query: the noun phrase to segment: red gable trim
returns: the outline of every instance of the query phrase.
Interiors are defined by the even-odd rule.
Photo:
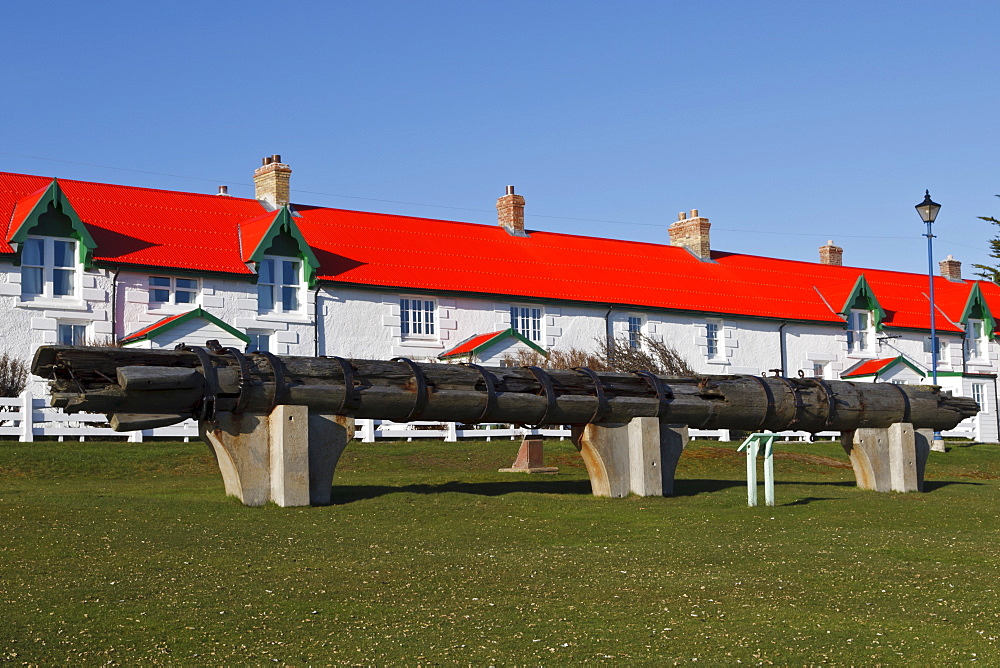
[[[143,340],[149,339],[174,327],[195,318],[200,318],[220,328],[246,343],[250,340],[248,336],[199,307],[191,311],[167,317],[123,338],[120,343],[131,343]]]
[[[922,376],[928,375],[903,356],[899,355],[897,357],[871,360],[862,363],[858,366],[846,372],[841,374],[841,378],[852,378],[864,376],[874,376],[878,377],[891,368],[899,364],[903,364]]]
[[[548,358],[548,353],[542,348],[514,330],[510,329],[474,336],[454,348],[439,355],[438,359],[447,359],[465,355],[472,355],[477,354],[489,346],[503,339],[511,337],[527,345]]]
[[[9,228],[6,237],[6,241],[10,242],[20,230],[21,227],[35,208],[47,191],[50,186],[46,185],[35,192],[21,199],[16,203]]]

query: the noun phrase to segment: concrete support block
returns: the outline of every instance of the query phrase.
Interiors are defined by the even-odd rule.
[[[841,437],[842,445],[850,457],[859,488],[879,492],[899,491],[906,492],[922,490],[923,484],[923,468],[926,461],[925,451],[929,449],[928,434],[921,434],[918,439],[911,424],[899,423],[884,429],[863,428],[852,432],[844,432]]]
[[[581,453],[589,474],[594,495],[616,498],[624,497],[631,493],[642,496],[656,496],[673,493],[675,472],[678,460],[687,442],[687,427],[662,424],[655,418],[636,418],[628,423],[573,426],[573,443]]]
[[[222,474],[227,495],[236,497],[247,506],[259,506],[271,501],[281,506],[299,506],[329,503],[334,472],[341,453],[354,434],[354,418],[310,414],[307,407],[280,405],[269,415],[219,413],[214,422],[200,421],[199,426],[200,435],[212,448]]]
[[[337,463],[348,443],[355,437],[355,422],[353,417],[336,415],[309,414],[308,472],[309,476],[309,503],[313,505],[328,505],[331,501],[331,493],[332,483]]]
[[[631,493],[641,496],[661,496],[663,492],[661,472],[662,466],[659,419],[650,417],[633,418],[628,425],[628,449]]]
[[[307,406],[278,405],[267,419],[269,424],[270,486],[270,500],[283,507],[309,505],[309,413]]]
[[[917,468],[914,431],[912,424],[904,423],[898,423],[890,426],[888,430],[889,442],[890,481],[891,491],[910,492],[918,490],[917,477]]]
[[[929,454],[933,440],[933,429],[920,429],[915,431],[914,440],[916,463],[917,490],[921,492],[925,491],[924,486],[924,475]]]
[[[660,440],[662,491],[663,496],[669,496],[674,494],[674,488],[675,474],[679,459],[689,440],[688,426],[684,425],[668,425],[661,423],[659,436]]]
[[[627,496],[631,490],[627,423],[572,425],[572,441],[580,452],[589,474],[592,488],[592,493],[596,496],[618,498]]]

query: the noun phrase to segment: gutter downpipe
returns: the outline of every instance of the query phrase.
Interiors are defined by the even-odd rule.
[[[787,371],[786,367],[787,361],[787,353],[784,332],[784,328],[788,325],[787,321],[783,321],[778,330],[779,338],[780,360],[781,374],[783,377],[787,377]]]
[[[321,286],[317,284],[317,286],[314,291],[314,357],[320,357],[320,344],[321,322],[323,315],[321,308],[320,297]]]
[[[110,319],[112,330],[111,337],[114,344],[117,340],[117,281],[122,267],[118,266],[111,277],[111,310]]]
[[[609,356],[614,348],[614,339],[613,326],[610,317],[613,310],[613,305],[609,305],[608,309],[604,317],[606,326],[606,351]]]

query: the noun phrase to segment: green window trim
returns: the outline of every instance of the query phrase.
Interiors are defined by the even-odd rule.
[[[314,287],[317,281],[317,274],[319,267],[318,260],[293,219],[289,205],[287,205],[278,210],[268,230],[263,236],[249,256],[249,261],[259,263],[278,237],[282,234],[286,234],[294,240],[298,247],[297,257],[303,261],[303,275],[309,287]]]
[[[959,321],[963,326],[967,326],[969,318],[982,320],[984,324],[984,329],[988,340],[993,341],[995,337],[996,322],[989,308],[978,282],[973,285]]]
[[[883,330],[886,313],[879,303],[866,279],[865,275],[861,273],[839,313],[845,316],[853,310],[871,310],[876,332]],[[848,325],[845,320],[845,327]]]
[[[96,243],[58,184],[58,180],[54,179],[35,203],[21,224],[11,236],[10,242],[22,244],[35,227],[39,225],[41,217],[51,209],[67,217],[71,227],[70,236],[78,241],[78,247],[79,260],[85,269],[91,268],[93,253],[96,248]],[[36,232],[35,236],[52,236]]]

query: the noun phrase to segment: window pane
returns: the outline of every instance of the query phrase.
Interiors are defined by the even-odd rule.
[[[65,269],[53,269],[53,296],[69,296],[74,294],[74,271]]]
[[[150,292],[150,301],[158,303],[165,303],[169,302],[169,297],[170,293],[169,290],[157,289],[152,289]]]
[[[426,328],[425,333],[429,335],[435,333],[435,316],[434,301],[424,301],[424,308]]]
[[[30,238],[25,241],[22,252],[22,264],[27,265],[40,266],[44,264],[44,240],[34,238]]]
[[[54,266],[59,267],[75,267],[74,257],[75,243],[70,241],[54,240],[53,245]]]
[[[190,279],[176,278],[176,284],[178,289],[182,289],[197,290],[198,285],[196,280]]]
[[[272,311],[274,308],[274,301],[272,287],[268,285],[258,285],[258,310],[263,312],[266,311]]]
[[[196,293],[192,292],[178,290],[175,294],[175,303],[180,304],[190,304],[195,302]]]
[[[170,277],[149,277],[149,286],[165,287],[170,288]]]
[[[297,288],[293,287],[281,287],[282,301],[282,309],[285,311],[295,311],[298,309],[297,296]]]
[[[286,285],[298,285],[299,281],[298,270],[299,263],[291,261],[282,261],[282,283]]]
[[[60,345],[84,345],[86,337],[86,325],[59,324],[58,327],[58,340]]]
[[[22,295],[39,295],[43,294],[43,268],[23,267],[21,269],[22,284]]]
[[[270,259],[265,259],[260,262],[258,273],[258,282],[272,284],[274,283],[274,261]]]

